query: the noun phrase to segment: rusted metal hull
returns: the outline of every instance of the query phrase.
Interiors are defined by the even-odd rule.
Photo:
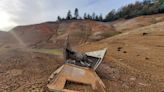
[[[65,89],[65,87],[66,81],[70,81],[78,83],[86,84],[91,86],[93,90],[93,92],[105,92],[105,86],[101,79],[99,77],[94,70],[89,68],[77,66],[78,65],[68,64],[64,64],[64,65],[54,72],[53,75],[50,76],[52,77],[56,76],[55,77],[47,86],[51,91],[64,92],[80,92],[80,91]]]

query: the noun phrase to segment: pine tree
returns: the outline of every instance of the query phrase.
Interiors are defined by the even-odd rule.
[[[74,13],[75,19],[78,19],[79,15],[79,11],[78,8],[75,8],[75,12]]]
[[[96,15],[95,20],[98,21],[99,21],[99,17],[100,16]]]
[[[92,20],[92,17],[89,13],[87,16],[87,20],[88,19]]]
[[[69,10],[67,14],[66,20],[67,19],[68,20],[72,19],[71,11]]]
[[[143,15],[149,15],[153,14],[162,13],[164,12],[164,0],[144,0],[140,2],[138,0],[137,2],[133,4],[129,4],[123,7],[116,11],[113,10],[107,14],[106,18],[103,20],[107,21],[111,21],[122,18],[126,18],[126,19],[135,17]]]
[[[164,1],[162,0],[158,0],[159,4],[160,4],[159,8],[159,12],[162,13],[164,13]]]
[[[150,4],[152,0],[144,0],[143,3],[145,5],[146,5]]]
[[[88,14],[84,13],[83,19],[87,19],[87,15]]]
[[[114,19],[115,14],[115,10],[112,10],[111,13],[110,11],[106,17],[106,21],[113,21]]]
[[[96,15],[93,11],[92,15],[92,19],[95,20],[96,19]]]
[[[99,21],[103,21],[102,13],[101,15],[100,13],[99,20]]]
[[[59,15],[57,18],[58,21],[61,21],[62,19]]]

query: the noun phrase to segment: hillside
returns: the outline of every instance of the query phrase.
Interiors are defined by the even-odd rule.
[[[119,20],[112,22],[112,24],[115,28],[117,31],[122,31],[120,32],[124,31],[122,32],[130,30],[135,29],[146,26],[157,23],[163,21],[164,21],[164,14],[155,14],[157,15],[154,15],[140,16],[132,19],[126,20],[125,19]]]
[[[96,71],[105,84],[107,92],[164,92],[164,56],[164,14],[156,14],[158,15],[142,16],[131,19],[125,20],[119,20],[112,22],[100,22],[88,20],[74,20],[58,22],[50,22],[32,25],[22,26],[15,27],[15,28],[8,32],[0,32],[0,43],[4,44],[0,46],[0,92],[49,92],[46,87],[48,77],[53,71],[63,64],[63,58],[61,48],[63,48],[63,44],[68,34],[70,35],[70,40],[72,47],[78,51],[84,52],[98,50],[104,48],[108,48],[108,50],[104,60],[101,64]],[[78,89],[78,86],[69,86],[73,89]]]
[[[13,44],[17,43],[17,41],[13,35],[12,35],[8,32],[0,31],[0,47],[9,47],[11,45],[15,45]]]
[[[141,28],[135,29],[113,37],[101,41],[86,45],[83,45],[77,48],[83,52],[87,51],[91,51],[104,48],[108,48],[108,52],[106,56],[104,61],[120,71],[120,79],[116,80],[120,82],[107,81],[107,79],[104,79],[104,81],[108,86],[109,90],[107,91],[117,92],[120,87],[123,88],[120,90],[127,92],[161,92],[161,90],[164,90],[164,62],[164,56],[163,58],[164,52],[164,22],[160,22],[160,23],[155,24]],[[99,74],[105,76],[107,76],[102,73]]]
[[[19,44],[29,47],[38,48],[60,48],[64,42],[65,38],[69,33],[70,37],[71,44],[76,46],[77,45],[84,44],[84,43],[97,41],[122,33],[122,32],[131,31],[131,30],[146,26],[160,22],[164,20],[164,14],[158,14],[156,15],[143,16],[132,19],[126,20],[119,20],[112,22],[101,22],[89,20],[70,20],[58,22],[49,22],[38,24],[23,26],[19,26],[14,28],[10,31],[8,33],[12,35],[12,36],[8,36],[7,38],[14,39],[10,37],[12,37],[13,36],[16,40],[18,40],[13,42],[19,42]]]
[[[20,26],[16,27],[11,30],[10,33],[14,34],[20,39],[28,46],[31,46],[41,48],[41,47],[48,48],[61,47],[66,36],[69,34],[70,36],[71,43],[74,45],[78,43],[79,44],[84,43],[89,41],[100,40],[106,38],[102,35],[105,33],[109,33],[108,34],[111,32],[116,33],[113,31],[115,31],[113,27],[111,25],[107,25],[104,23],[94,21],[86,20],[76,20],[74,21],[70,21],[56,22],[52,22],[37,24],[36,25]],[[98,35],[100,37],[95,37]]]

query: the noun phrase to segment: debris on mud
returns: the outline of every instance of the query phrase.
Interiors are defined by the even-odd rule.
[[[72,83],[72,82],[76,84],[82,84],[91,86],[92,91],[89,92],[106,92],[105,89],[106,88],[104,83],[103,82],[99,77],[95,71],[100,64],[101,64],[104,57],[106,53],[107,49],[105,49],[97,51],[82,53],[77,52],[71,49],[70,44],[69,46],[68,38],[67,38],[64,49],[64,54],[65,62],[61,67],[56,70],[51,74],[49,80],[48,78],[48,82],[47,86],[50,91],[62,91],[67,92],[78,91],[80,90],[71,90],[70,88],[66,88],[66,85],[64,84]]]

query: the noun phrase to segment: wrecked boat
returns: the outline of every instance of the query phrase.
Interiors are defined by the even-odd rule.
[[[101,63],[107,50],[106,48],[101,50],[91,52],[81,53],[75,51],[71,49],[68,41],[67,41],[66,40],[64,51],[63,49],[65,61],[64,65],[63,65],[54,72],[53,72],[49,78],[47,86],[50,91],[61,92],[80,92],[82,91],[75,90],[71,90],[66,88],[65,86],[67,82],[71,82],[81,84],[88,85],[92,87],[93,92],[105,92],[105,86],[104,84],[95,71],[97,68]],[[68,37],[67,39],[68,40]]]

